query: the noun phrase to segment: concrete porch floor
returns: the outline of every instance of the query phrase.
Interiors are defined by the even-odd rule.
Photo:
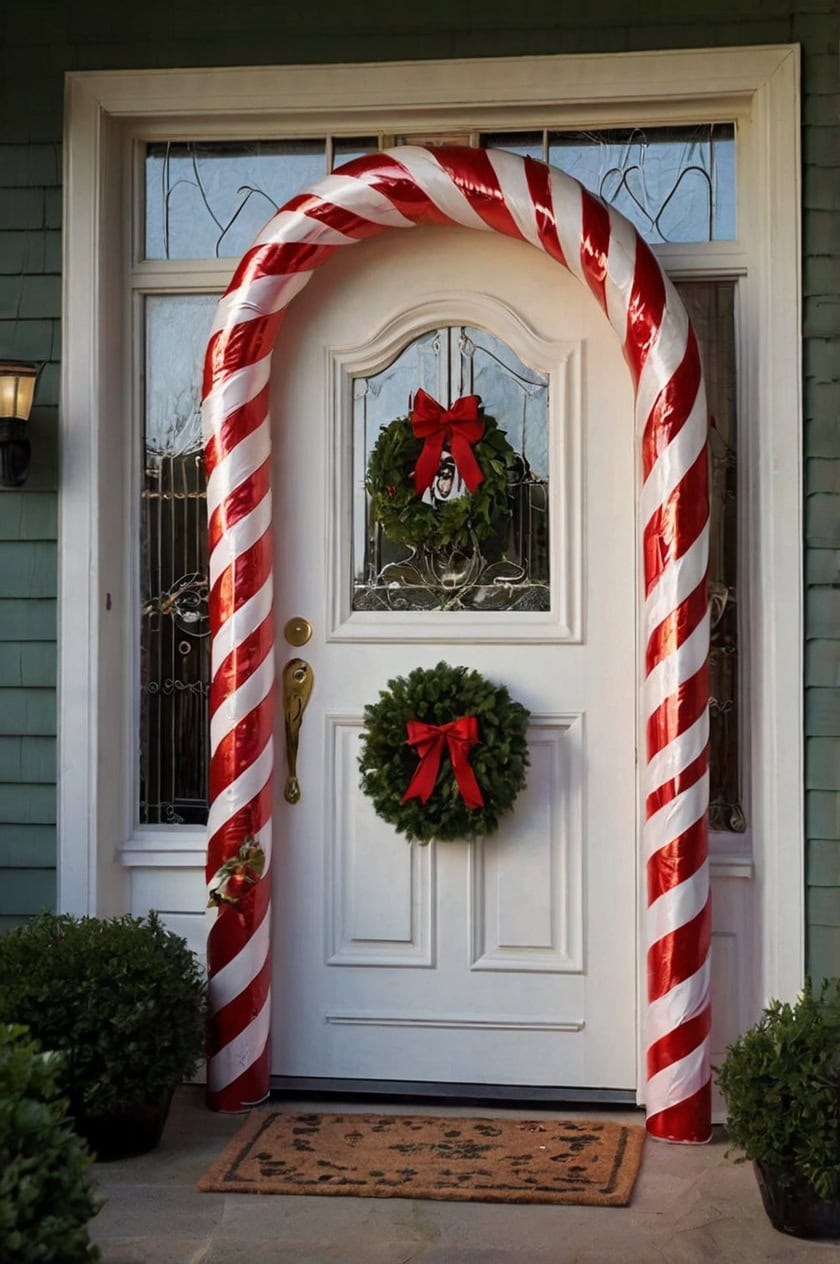
[[[106,1204],[92,1223],[92,1236],[102,1249],[102,1264],[473,1264],[592,1264],[616,1261],[625,1264],[692,1264],[704,1262],[836,1261],[840,1256],[838,1243],[807,1242],[775,1232],[765,1217],[751,1167],[726,1157],[727,1142],[719,1128],[709,1146],[670,1146],[647,1139],[640,1175],[628,1208],[489,1204],[366,1198],[265,1196],[197,1193],[194,1184],[242,1123],[241,1117],[220,1116],[205,1110],[201,1088],[187,1087],[178,1090],[161,1146],[149,1155],[93,1167],[94,1175]],[[493,1108],[370,1104],[279,1100],[272,1108],[475,1115],[505,1113]],[[510,1112],[518,1117],[592,1115],[592,1110],[527,1111],[516,1108]],[[598,1111],[598,1117],[641,1123],[641,1113]]]

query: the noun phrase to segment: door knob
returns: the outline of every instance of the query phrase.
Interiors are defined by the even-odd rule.
[[[301,799],[301,791],[297,773],[297,760],[299,733],[303,715],[310,697],[314,681],[314,674],[310,664],[298,657],[287,661],[282,673],[287,764],[287,776],[284,797],[291,804],[296,804]]]

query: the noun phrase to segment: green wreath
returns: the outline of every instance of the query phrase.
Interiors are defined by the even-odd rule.
[[[489,835],[497,829],[499,817],[511,809],[526,780],[528,757],[526,734],[530,714],[524,706],[512,700],[505,686],[494,685],[476,671],[440,662],[431,670],[417,668],[406,677],[395,677],[379,695],[379,701],[364,708],[365,727],[359,761],[362,791],[371,799],[377,814],[410,840],[425,844],[433,840],[447,841]],[[443,749],[432,790],[425,802],[419,797],[405,798],[422,762],[416,747],[408,744],[409,724],[446,726],[465,717],[475,717],[476,738],[467,757],[482,802],[480,806],[468,806],[453,767],[451,749]]]
[[[412,476],[424,442],[416,437],[409,416],[397,418],[382,429],[369,458],[365,486],[370,497],[373,516],[389,539],[413,547],[424,546],[430,549],[468,549],[495,534],[510,513],[509,474],[517,456],[493,417],[483,414],[484,434],[473,444],[473,451],[484,478],[475,491],[458,497],[439,507],[426,503],[417,496]]]

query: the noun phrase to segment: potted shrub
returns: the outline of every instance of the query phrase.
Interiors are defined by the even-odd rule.
[[[99,1258],[99,1251],[89,1241],[87,1224],[100,1208],[85,1173],[92,1160],[82,1140],[75,1134],[67,1117],[67,1103],[60,1097],[57,1080],[61,1059],[56,1053],[41,1053],[22,1027],[0,1025],[0,1259],[6,1264],[85,1264]]]
[[[145,919],[128,916],[105,920],[45,913],[0,937],[0,1021],[24,1023],[43,1046],[63,1054],[62,1086],[78,1129],[102,1160],[143,1153],[159,1142],[175,1085],[192,1074],[204,1050],[205,983],[197,960],[182,938],[166,930],[154,912]]]
[[[717,1079],[727,1105],[727,1127],[732,1141],[753,1161],[765,1209],[774,1226],[781,1231],[807,1237],[840,1237],[840,981],[827,981],[816,995],[809,981],[794,1005],[773,1001],[759,1020],[730,1047]]]

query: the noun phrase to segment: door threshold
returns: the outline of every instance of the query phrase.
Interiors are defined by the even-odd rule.
[[[486,1103],[538,1106],[571,1105],[636,1107],[636,1090],[622,1089],[493,1084],[426,1082],[347,1078],[281,1076],[273,1075],[270,1080],[272,1097],[294,1096],[342,1098],[361,1097],[372,1099],[437,1101],[472,1105]]]

